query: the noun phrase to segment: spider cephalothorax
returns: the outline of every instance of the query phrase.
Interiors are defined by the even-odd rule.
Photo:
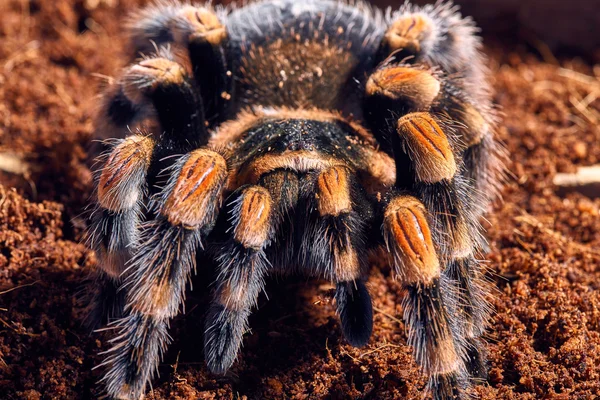
[[[407,5],[385,16],[361,3],[351,5],[334,1],[261,1],[233,10],[170,3],[147,8],[134,17],[130,26],[134,57],[140,57],[106,90],[97,129],[106,149],[98,174],[97,207],[91,218],[90,239],[100,259],[94,314],[117,330],[105,362],[104,386],[110,397],[133,399],[142,395],[168,341],[167,325],[182,307],[186,284],[194,268],[213,268],[216,276],[212,303],[207,311],[204,336],[206,364],[212,372],[223,373],[232,365],[239,350],[249,314],[268,274],[275,272],[301,274],[328,279],[336,284],[335,296],[343,333],[351,345],[366,345],[372,331],[372,305],[365,283],[368,274],[367,255],[382,249],[405,288],[404,315],[416,359],[430,377],[430,388],[436,399],[461,397],[472,380],[486,374],[484,349],[480,340],[489,313],[483,274],[475,255],[485,246],[478,220],[495,191],[499,165],[486,73],[473,24],[447,3],[419,8]],[[127,134],[127,128],[144,125],[155,133]],[[210,261],[196,266],[198,256]]]

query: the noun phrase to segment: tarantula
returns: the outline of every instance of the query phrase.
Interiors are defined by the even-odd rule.
[[[203,268],[214,268],[216,279],[205,322],[204,349],[208,370],[224,374],[236,359],[251,310],[271,273],[302,274],[335,282],[335,301],[345,339],[353,346],[366,345],[372,332],[372,304],[366,285],[369,253],[385,254],[405,289],[403,315],[416,361],[430,377],[428,387],[436,399],[460,398],[473,381],[486,376],[486,356],[481,337],[489,316],[485,274],[476,257],[486,247],[479,220],[497,190],[501,151],[493,136],[495,117],[480,43],[473,21],[462,17],[450,3],[418,7],[408,4],[385,14],[360,2],[268,0],[228,9],[163,2],[136,13],[129,27],[134,62],[108,87],[101,101],[97,132],[105,151],[97,174],[97,204],[90,221],[91,244],[99,256],[94,315],[116,331],[104,362],[104,386],[108,397],[134,399],[141,397],[168,343],[168,324],[182,307],[187,282],[201,254]]]

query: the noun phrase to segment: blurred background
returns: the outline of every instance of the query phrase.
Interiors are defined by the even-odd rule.
[[[547,45],[552,51],[587,54],[599,57],[597,53],[600,49],[600,1],[595,0],[455,0],[454,3],[461,6],[462,14],[471,16],[483,30],[484,36],[500,38],[506,41],[521,39],[537,47],[541,43]],[[372,3],[381,6],[389,6],[396,7],[404,1],[373,0]],[[410,1],[415,4],[427,4],[433,2],[424,0]]]

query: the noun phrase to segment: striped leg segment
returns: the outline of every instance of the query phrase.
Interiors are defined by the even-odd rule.
[[[210,231],[215,223],[227,175],[226,162],[220,154],[206,149],[198,149],[182,157],[171,169],[171,178],[158,197],[158,214],[155,220],[146,223],[136,253],[127,269],[123,288],[127,294],[124,317],[115,324],[118,334],[111,340],[112,346],[104,363],[108,370],[104,377],[107,393],[116,398],[137,398],[143,393],[146,384],[154,372],[169,340],[167,332],[169,320],[177,314],[183,303],[186,284],[195,265],[196,250],[202,246],[202,240]]]
[[[416,360],[430,376],[429,384],[436,399],[450,399],[458,397],[461,385],[457,384],[463,376],[463,362],[454,340],[448,313],[444,303],[444,298],[441,292],[441,273],[440,262],[434,246],[428,220],[428,215],[424,205],[413,196],[401,195],[393,198],[386,208],[384,218],[384,235],[387,247],[394,257],[394,264],[397,274],[401,277],[407,292],[403,305],[405,320],[408,326],[408,342],[413,347]]]
[[[355,209],[357,199],[361,197],[354,179],[347,167],[333,166],[322,171],[317,177],[315,198],[317,215],[310,221],[303,244],[307,247],[302,253],[308,255],[307,264],[324,271],[326,277],[336,283],[335,299],[343,333],[348,342],[354,346],[360,347],[367,344],[372,333],[373,315],[371,298],[364,282],[366,258],[364,251],[366,241],[364,229],[368,216],[366,211],[361,218]],[[315,276],[323,275],[314,270]]]
[[[94,295],[92,301],[89,322],[93,328],[121,315],[124,304],[124,296],[117,291],[126,262],[130,259],[133,248],[137,243],[139,235],[138,231],[142,210],[142,202],[146,192],[146,178],[155,144],[151,138],[139,135],[135,135],[114,142],[109,153],[102,159],[103,168],[96,173],[97,179],[97,206],[91,215],[89,233],[90,247],[96,251],[98,262],[97,278],[92,291]]]
[[[234,362],[241,344],[243,335],[247,328],[248,318],[264,285],[263,277],[269,265],[265,255],[265,249],[269,244],[273,236],[273,200],[268,190],[259,186],[245,186],[233,195],[234,199],[231,205],[231,228],[227,233],[226,241],[219,252],[218,263],[218,274],[213,301],[209,309],[205,325],[206,330],[204,340],[205,357],[208,368],[215,373],[225,373]]]

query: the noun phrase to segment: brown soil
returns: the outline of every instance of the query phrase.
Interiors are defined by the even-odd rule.
[[[0,259],[0,398],[95,398],[99,372],[90,370],[100,360],[96,353],[105,346],[106,336],[91,334],[82,326],[83,308],[76,302],[82,281],[94,266],[95,256],[81,244],[84,221],[80,216],[91,191],[91,175],[85,164],[85,149],[92,133],[91,114],[102,75],[114,75],[123,62],[120,17],[135,5],[135,0],[7,0],[0,3],[0,170]],[[483,399],[590,399],[600,397],[600,201],[575,194],[559,197],[551,181],[556,172],[574,171],[577,166],[600,163],[600,65],[594,68],[577,59],[545,62],[518,50],[510,52],[495,47],[492,53],[497,103],[505,110],[499,135],[509,148],[511,176],[487,224],[492,250],[486,260],[498,288],[493,299],[496,311],[488,337],[491,369],[489,381],[474,389]],[[369,284],[376,309],[374,334],[368,348],[353,349],[342,341],[329,287],[318,282],[272,282],[268,288],[270,300],[263,299],[251,322],[253,332],[247,336],[240,360],[227,377],[214,377],[204,369],[201,349],[202,299],[191,296],[186,314],[174,320],[172,333],[175,340],[162,365],[149,399],[226,398],[396,398],[421,399],[425,382],[411,358],[400,316],[400,285],[392,279],[389,268],[374,268]]]

